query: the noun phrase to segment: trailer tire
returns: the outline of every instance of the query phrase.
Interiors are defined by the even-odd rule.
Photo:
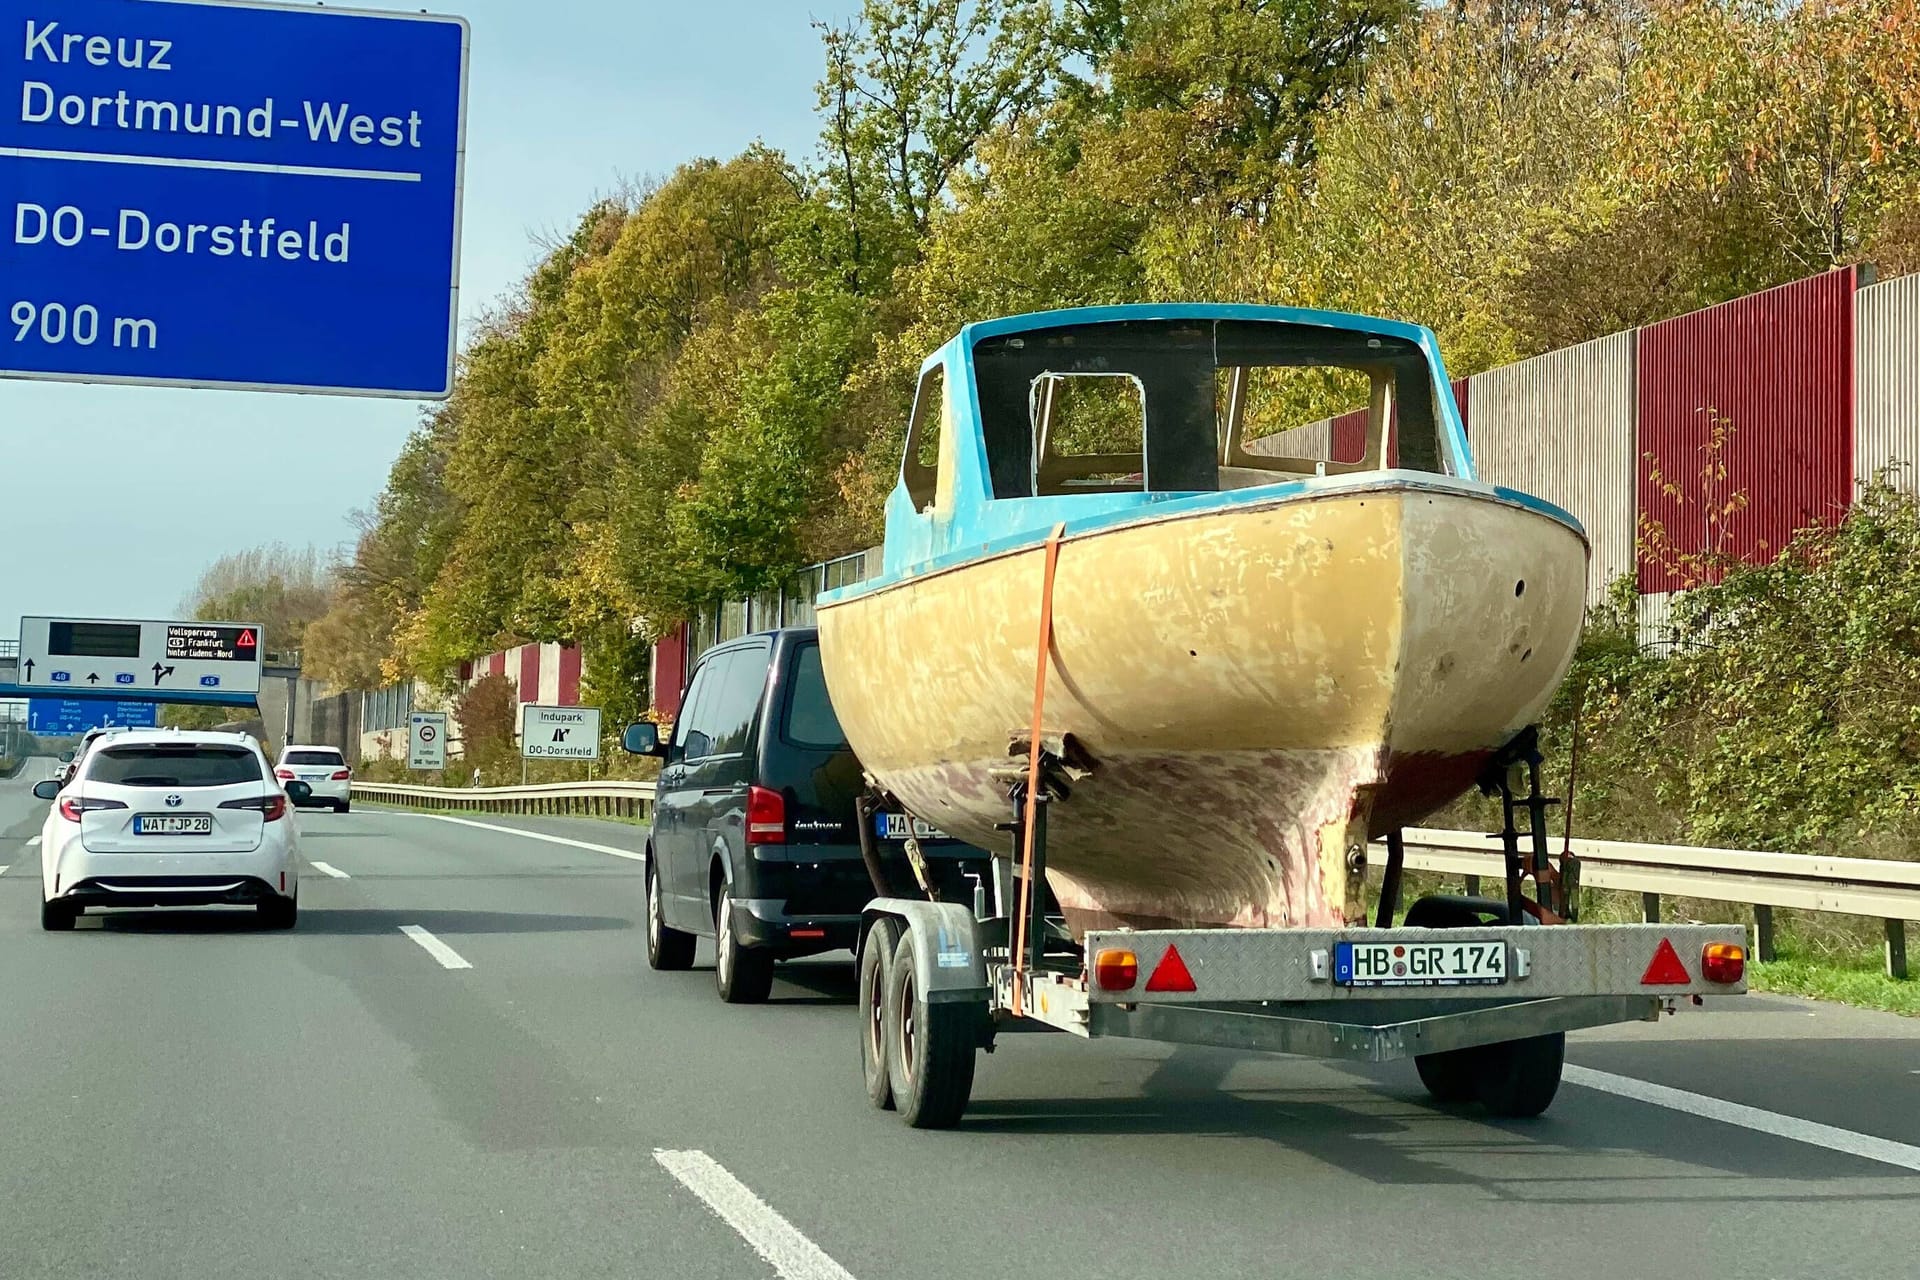
[[[950,1128],[958,1123],[970,1098],[978,1038],[978,1008],[967,1002],[927,1003],[915,967],[912,929],[904,928],[892,958],[885,1020],[888,1071],[896,1107],[911,1128]]]
[[[1414,1066],[1423,1086],[1436,1101],[1450,1104],[1471,1102],[1478,1096],[1477,1076],[1480,1070],[1477,1047],[1414,1056]]]
[[[888,1064],[886,1018],[894,954],[899,944],[903,926],[896,917],[884,916],[874,920],[863,941],[858,972],[861,1058],[868,1099],[878,1109],[895,1110],[895,1103]]]
[[[1487,1045],[1475,1051],[1481,1055],[1476,1070],[1478,1100],[1493,1114],[1504,1118],[1532,1118],[1544,1113],[1556,1095],[1563,1073],[1565,1040],[1563,1031],[1524,1039]]]
[[[1446,1104],[1469,1103],[1481,1097],[1481,1077],[1491,1066],[1484,1047],[1473,1047],[1414,1056],[1414,1066],[1422,1084],[1436,1101]],[[1489,923],[1504,924],[1507,918],[1506,904],[1490,899],[1448,895],[1430,895],[1415,902],[1405,915],[1404,926],[1437,929],[1478,927]]]

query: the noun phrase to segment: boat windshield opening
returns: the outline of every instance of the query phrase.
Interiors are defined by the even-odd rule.
[[[1208,492],[1274,482],[1285,475],[1340,474],[1393,467],[1449,473],[1453,465],[1439,428],[1439,412],[1426,354],[1412,341],[1351,330],[1273,321],[1144,320],[1080,325],[994,336],[974,346],[975,376],[993,497],[1008,498],[1091,492]]]

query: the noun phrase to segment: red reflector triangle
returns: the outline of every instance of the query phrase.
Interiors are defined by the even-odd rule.
[[[1144,988],[1149,992],[1196,992],[1197,987],[1187,966],[1175,947],[1170,943]]]
[[[1656,950],[1641,980],[1641,985],[1685,985],[1691,983],[1691,977],[1669,940],[1664,937]]]

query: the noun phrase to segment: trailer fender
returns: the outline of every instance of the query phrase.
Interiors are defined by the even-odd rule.
[[[975,917],[967,905],[903,899],[883,898],[872,901],[866,906],[860,947],[865,948],[872,921],[886,915],[902,920],[908,927],[913,944],[916,983],[926,1002],[988,1002],[989,988]]]

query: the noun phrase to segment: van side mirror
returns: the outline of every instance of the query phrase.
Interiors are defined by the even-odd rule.
[[[44,800],[52,800],[56,798],[61,788],[61,784],[57,780],[47,779],[34,784],[33,793],[36,798]]]
[[[59,758],[62,763],[69,763],[73,761],[76,753],[72,750],[68,750],[61,753]]]
[[[655,756],[664,755],[664,747],[660,740],[657,725],[644,721],[629,725],[622,735],[622,748],[629,753],[644,756]]]

